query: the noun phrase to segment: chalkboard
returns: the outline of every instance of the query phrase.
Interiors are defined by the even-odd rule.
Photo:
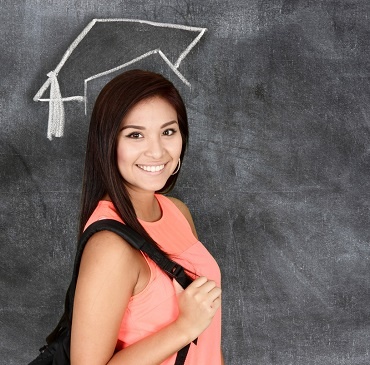
[[[367,0],[305,1],[280,0],[180,1],[70,1],[2,0],[0,15],[2,43],[0,57],[0,171],[1,177],[0,362],[8,365],[25,364],[32,359],[61,314],[75,247],[85,145],[91,108],[100,87],[123,69],[115,69],[117,62],[127,68],[143,68],[162,73],[173,81],[183,95],[188,108],[190,127],[190,145],[174,195],[186,202],[192,212],[200,238],[218,261],[223,275],[223,350],[226,364],[301,365],[364,365],[370,363],[370,80],[370,4]],[[57,103],[36,100],[50,98],[50,89]]]

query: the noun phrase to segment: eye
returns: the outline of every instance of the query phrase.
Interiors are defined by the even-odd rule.
[[[133,132],[129,134],[126,137],[130,138],[135,139],[143,138],[142,134],[139,132]]]
[[[177,132],[175,129],[166,129],[163,133],[163,135],[168,136],[170,136]]]

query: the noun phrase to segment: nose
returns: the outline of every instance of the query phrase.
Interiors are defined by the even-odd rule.
[[[160,137],[156,138],[151,138],[149,139],[147,149],[145,154],[149,157],[153,158],[154,159],[159,159],[163,156],[164,152],[164,148]]]

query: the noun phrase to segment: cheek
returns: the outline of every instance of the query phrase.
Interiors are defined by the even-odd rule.
[[[123,146],[118,146],[117,151],[117,162],[119,163],[125,160],[125,156],[126,154],[123,148],[121,147]]]
[[[120,170],[124,167],[124,164],[129,163],[133,158],[133,149],[128,148],[128,146],[123,144],[119,144],[117,148],[117,160],[118,166]]]
[[[182,138],[180,134],[180,137],[177,142],[176,146],[175,150],[176,148],[176,154],[180,157],[182,149]]]
[[[132,168],[132,166],[134,159],[133,155],[132,157],[132,152],[130,152],[130,149],[124,148],[121,146],[117,148],[117,167],[120,174],[124,181],[128,181],[131,180]]]

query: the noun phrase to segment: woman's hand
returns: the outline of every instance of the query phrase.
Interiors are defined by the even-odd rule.
[[[190,342],[197,338],[210,324],[216,312],[221,304],[221,289],[217,287],[215,282],[207,279],[206,277],[199,277],[183,291],[178,295],[179,315],[176,321],[176,325],[179,326],[180,330],[189,335],[189,342]]]

